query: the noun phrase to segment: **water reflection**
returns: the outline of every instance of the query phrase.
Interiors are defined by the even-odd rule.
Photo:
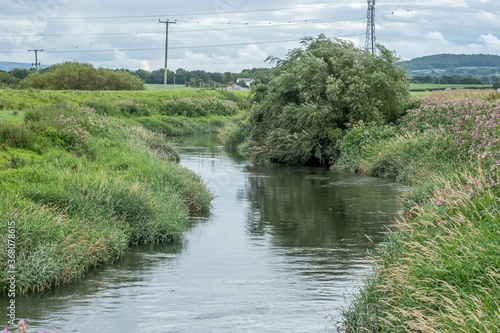
[[[364,235],[368,235],[377,243],[383,239],[384,231],[381,226],[390,224],[399,209],[399,203],[395,199],[404,188],[390,181],[346,173],[334,173],[326,169],[302,167],[258,166],[250,166],[246,168],[250,174],[245,191],[251,206],[249,214],[251,223],[249,229],[253,233],[272,232],[275,237],[274,241],[277,246],[307,248],[366,249],[368,240]]]

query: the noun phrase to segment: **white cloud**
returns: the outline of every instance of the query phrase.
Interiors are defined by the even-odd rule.
[[[485,35],[481,35],[479,39],[480,41],[485,43],[489,49],[496,50],[496,52],[500,52],[500,38],[490,33],[490,34]]]

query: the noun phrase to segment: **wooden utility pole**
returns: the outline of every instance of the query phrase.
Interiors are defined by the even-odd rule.
[[[38,52],[40,52],[44,51],[43,49],[39,50],[35,49],[36,50],[28,50],[28,52],[34,52],[35,54],[35,60],[36,70],[38,73],[38,68],[40,64],[38,61],[38,55],[37,57]],[[32,64],[33,66],[33,63]]]
[[[167,81],[167,68],[168,50],[168,29],[170,24],[176,24],[177,20],[176,21],[172,21],[166,20],[168,21],[163,21],[159,20],[159,23],[163,23],[166,24],[166,34],[165,53],[165,57],[164,76],[164,89],[166,89]]]

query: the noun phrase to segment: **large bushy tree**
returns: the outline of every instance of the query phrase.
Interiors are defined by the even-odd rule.
[[[321,34],[318,38],[307,37],[302,40],[302,47],[290,50],[285,59],[269,58],[276,63],[280,74],[271,81],[267,88],[260,86],[255,87],[258,105],[254,108],[250,117],[249,131],[252,142],[251,150],[256,160],[268,160],[286,163],[326,163],[334,157],[337,143],[348,123],[363,121],[381,124],[392,122],[403,112],[405,104],[409,97],[407,75],[406,70],[397,65],[397,59],[393,53],[382,47],[378,47],[378,56],[356,47],[350,42],[338,39],[332,40]]]

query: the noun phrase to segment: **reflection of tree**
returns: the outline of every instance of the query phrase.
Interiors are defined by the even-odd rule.
[[[398,192],[394,185],[387,181],[351,174],[333,173],[326,169],[251,166],[247,170],[253,173],[249,178],[248,198],[251,203],[251,216],[249,230],[256,235],[262,235],[269,231],[273,234],[278,245],[292,247],[357,248],[366,249],[366,234],[377,242],[382,241],[384,224],[389,224],[399,209],[399,205],[396,198]]]

